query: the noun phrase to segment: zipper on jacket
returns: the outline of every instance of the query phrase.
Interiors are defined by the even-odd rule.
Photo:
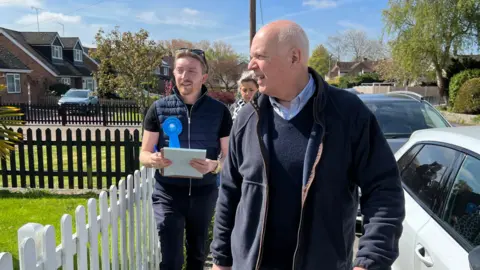
[[[183,100],[177,94],[177,98],[178,98],[183,102],[187,112],[188,126],[188,148],[191,149],[191,120],[193,109],[193,108],[198,101],[207,93],[205,92],[195,101],[190,110],[188,110],[188,108]],[[189,181],[189,196],[191,196],[192,184],[192,178],[190,178]]]
[[[268,210],[269,197],[268,180],[268,170],[265,158],[263,143],[262,139],[259,133],[260,114],[258,108],[255,104],[254,107],[256,109],[257,113],[257,134],[259,141],[262,158],[264,165],[264,172],[266,181],[265,190],[266,188],[265,203],[265,208],[263,224],[261,234],[259,249],[259,254],[257,259],[256,270],[259,270],[260,268],[261,263],[263,255],[263,244],[266,227],[267,218]]]
[[[193,104],[191,108],[189,113],[189,111],[187,106],[185,104],[185,106],[187,110],[188,128],[188,147],[190,150],[191,146],[191,117],[193,106]],[[192,184],[192,178],[190,178],[189,181],[189,196],[191,196]]]
[[[302,203],[301,208],[300,219],[298,228],[297,233],[297,240],[296,247],[294,253],[293,259],[292,270],[295,270],[297,253],[300,245],[300,238],[303,221],[304,206],[306,201],[310,186],[315,176],[315,170],[321,158],[323,150],[323,134],[322,136],[319,148],[317,151],[317,155],[312,168],[310,175],[311,180],[307,182],[305,189],[305,194],[302,194]]]

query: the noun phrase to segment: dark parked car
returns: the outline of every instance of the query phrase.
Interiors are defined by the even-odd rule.
[[[98,97],[94,95],[92,90],[86,89],[69,89],[65,94],[61,96],[60,100],[58,102],[60,112],[78,112],[87,114],[90,113],[94,113],[97,111],[99,103]]]
[[[394,154],[404,144],[413,132],[417,130],[432,128],[453,127],[442,115],[437,109],[428,102],[424,100],[422,96],[412,92],[399,91],[385,94],[369,94],[359,95],[359,97],[369,108],[374,114]]]

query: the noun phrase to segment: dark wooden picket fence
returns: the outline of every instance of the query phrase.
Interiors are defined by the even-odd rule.
[[[33,129],[26,129],[25,133],[21,128],[18,132],[24,134],[24,140],[10,154],[8,159],[1,160],[0,165],[1,186],[5,188],[31,188],[54,189],[102,189],[110,187],[112,183],[117,184],[122,179],[139,168],[140,134],[138,130],[131,131],[127,129],[122,132],[117,129],[112,133],[109,129],[103,132],[98,129],[93,132],[89,129],[82,130],[78,129],[74,132],[70,129],[64,130],[56,129],[54,138],[51,129],[37,129],[34,134]]]
[[[30,104],[22,103],[20,104],[4,104],[1,106],[12,106],[20,108],[24,116],[15,118],[25,121],[28,124],[32,124],[69,125],[91,125],[114,126],[127,126],[140,125],[144,116],[140,112],[140,108],[134,104],[112,104],[90,105],[75,105],[71,104],[67,105],[49,104]]]

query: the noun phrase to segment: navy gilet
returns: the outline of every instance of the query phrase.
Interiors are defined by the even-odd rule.
[[[158,148],[168,147],[169,143],[169,137],[162,131],[162,125],[166,118],[170,116],[178,117],[182,124],[182,132],[179,134],[180,148],[202,149],[206,149],[206,159],[216,160],[220,152],[220,143],[219,132],[221,125],[225,105],[207,95],[207,90],[205,86],[202,86],[202,92],[200,97],[191,108],[189,112],[187,108],[176,88],[173,89],[173,94],[160,99],[155,102],[156,110],[160,126],[160,135],[158,144]],[[180,186],[195,186],[216,185],[216,175],[209,173],[204,175],[203,179],[177,178],[165,177],[160,174],[158,169],[155,174],[156,181],[162,183],[172,184]]]

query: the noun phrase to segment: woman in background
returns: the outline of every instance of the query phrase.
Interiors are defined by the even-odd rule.
[[[239,111],[245,104],[249,102],[258,90],[258,84],[255,79],[255,75],[253,71],[244,71],[241,76],[238,82],[237,81],[238,86],[238,90],[241,96],[233,105],[232,103],[231,110],[232,118],[234,121]]]

